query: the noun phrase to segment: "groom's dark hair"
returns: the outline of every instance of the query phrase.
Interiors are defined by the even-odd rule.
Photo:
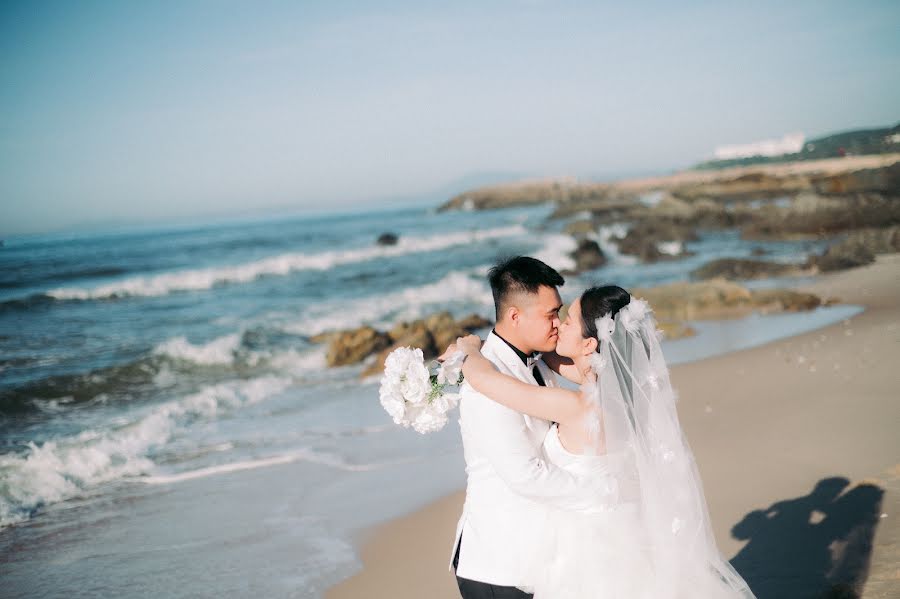
[[[518,256],[502,260],[491,268],[488,275],[495,306],[495,318],[499,321],[508,300],[513,294],[525,292],[530,293],[537,293],[539,286],[555,287],[564,285],[564,279],[556,270],[539,260],[525,256]]]

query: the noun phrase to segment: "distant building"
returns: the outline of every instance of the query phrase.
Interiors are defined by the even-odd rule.
[[[786,134],[780,139],[765,140],[746,144],[722,146],[716,148],[714,154],[716,160],[723,160],[745,158],[757,156],[763,156],[770,157],[801,152],[805,141],[805,136],[801,133]]]

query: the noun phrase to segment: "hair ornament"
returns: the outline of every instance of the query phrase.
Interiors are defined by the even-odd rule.
[[[600,353],[595,352],[590,355],[590,361],[591,367],[595,374],[599,375],[606,367],[608,362],[605,356]]]
[[[603,341],[611,341],[613,333],[615,329],[615,322],[610,312],[595,320],[596,327],[598,334],[598,340]]]
[[[641,327],[651,310],[648,304],[645,300],[632,297],[629,302],[619,313],[619,319],[622,325],[628,332],[635,333]]]

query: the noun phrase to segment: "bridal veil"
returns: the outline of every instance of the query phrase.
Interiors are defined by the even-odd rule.
[[[645,539],[647,555],[653,574],[653,597],[754,598],[753,594],[744,580],[721,555],[717,548],[696,462],[680,426],[676,410],[677,395],[670,382],[669,373],[660,345],[661,336],[649,305],[645,301],[632,297],[629,304],[612,316],[608,314],[596,320],[599,342],[598,352],[591,357],[597,380],[583,384],[583,390],[599,408],[587,424],[596,453],[616,458],[619,464],[617,504],[634,503],[637,508],[641,530],[634,537]],[[608,496],[598,494],[598,503],[609,501]]]

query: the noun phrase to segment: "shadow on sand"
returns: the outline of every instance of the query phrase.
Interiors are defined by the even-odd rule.
[[[759,599],[848,599],[860,597],[868,574],[874,535],[880,519],[883,489],[871,483],[862,483],[850,487],[850,481],[842,477],[831,477],[819,481],[808,495],[776,502],[764,510],[755,510],[747,514],[731,531],[734,538],[750,541],[730,562],[747,582]]]

